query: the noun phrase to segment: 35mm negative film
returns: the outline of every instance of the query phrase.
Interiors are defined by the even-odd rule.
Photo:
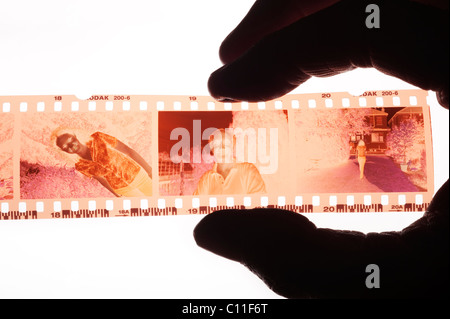
[[[193,214],[207,214],[218,209],[266,207],[282,208],[301,213],[330,212],[366,212],[425,211],[434,193],[432,145],[429,107],[427,103],[428,92],[420,90],[401,90],[397,91],[371,91],[355,97],[347,93],[332,93],[289,95],[263,103],[222,103],[205,96],[169,96],[95,95],[84,101],[72,96],[0,96],[0,220],[55,218],[83,218],[125,216],[151,216]]]

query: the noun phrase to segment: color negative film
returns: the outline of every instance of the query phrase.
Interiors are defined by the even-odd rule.
[[[328,212],[366,212],[425,211],[433,195],[433,164],[429,107],[425,90],[367,92],[357,97],[344,93],[287,95],[279,99],[263,103],[220,103],[209,97],[191,96],[148,96],[98,95],[84,101],[72,96],[30,96],[0,97],[0,219],[78,218],[196,214],[207,214],[218,209],[266,207],[283,208],[301,213]]]

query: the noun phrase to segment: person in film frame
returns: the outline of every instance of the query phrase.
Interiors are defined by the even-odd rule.
[[[127,197],[152,196],[152,170],[150,165],[134,150],[116,138],[107,134],[100,132],[96,132],[90,135],[90,139],[86,144],[81,143],[75,134],[67,132],[65,133],[56,133],[55,144],[63,151],[69,154],[74,154],[78,155],[78,160],[75,164],[75,169],[84,175],[95,179],[104,187],[117,197]]]
[[[366,148],[365,143],[363,139],[360,139],[357,144],[356,150],[356,154],[359,167],[360,176],[360,180],[364,178],[364,171],[366,160]]]
[[[212,169],[204,173],[200,179],[197,188],[193,195],[209,195],[232,194],[254,194],[266,192],[265,184],[258,170],[254,164],[246,162],[237,163],[235,154],[236,136],[224,128],[213,131],[209,138],[209,148],[215,159],[215,163]]]

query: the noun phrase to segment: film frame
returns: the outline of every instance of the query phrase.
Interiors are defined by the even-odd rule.
[[[427,99],[428,92],[420,90],[365,91],[361,96],[353,96],[347,93],[328,93],[294,94],[263,103],[222,103],[205,96],[95,95],[86,100],[80,100],[74,96],[0,96],[0,111],[2,138],[0,142],[2,157],[0,181],[1,220],[79,218],[192,215],[206,214],[223,209],[246,209],[260,207],[285,209],[300,213],[317,213],[324,212],[341,213],[362,212],[425,211],[434,193],[432,144],[430,114]],[[256,161],[267,162],[267,145],[271,149],[271,128],[277,128],[277,159],[276,172],[268,165],[256,165],[259,170],[266,169],[261,175],[266,187],[265,192],[253,194],[242,193],[195,195],[191,191],[204,173],[211,170],[212,162],[193,173],[180,158],[188,153],[178,154],[178,163],[169,163],[169,168],[160,169],[168,157],[161,157],[164,141],[180,142],[180,139],[169,140],[166,135],[179,127],[189,133],[192,146],[199,141],[202,150],[208,142],[203,133],[213,125],[226,127],[227,122],[232,128],[252,129],[270,135],[265,140],[266,151],[256,155]],[[58,157],[48,141],[54,132],[69,127],[83,132],[86,141],[93,132],[102,132],[137,150],[151,167],[151,195],[139,195],[116,197],[82,174]],[[360,140],[376,140],[380,147],[370,149],[372,143],[367,143],[364,181],[370,188],[359,187],[356,142]],[[416,142],[404,150],[392,149],[392,142],[388,153],[387,138],[398,141],[405,134]],[[199,167],[205,159],[189,146],[189,159],[200,158]],[[71,185],[75,189],[57,197],[59,184],[65,191]],[[388,185],[387,180],[404,181],[401,187]],[[93,191],[73,196],[74,191],[92,189]],[[189,123],[181,127],[176,124],[181,118]],[[395,172],[389,179],[387,172],[395,167]],[[338,174],[335,166],[344,165]],[[342,136],[348,134],[348,146]],[[83,185],[75,186],[75,181],[82,181]],[[212,118],[206,125],[200,121]],[[370,167],[378,168],[369,175]],[[410,137],[418,130],[419,137]],[[47,159],[46,150],[53,154]],[[398,137],[392,136],[396,128]],[[337,128],[346,126],[346,131]],[[279,122],[274,126],[271,120]]]

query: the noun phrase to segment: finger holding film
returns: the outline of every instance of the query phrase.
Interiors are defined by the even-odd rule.
[[[194,236],[198,245],[203,248],[228,259],[242,263],[258,276],[274,291],[282,296],[295,298],[312,297],[317,297],[323,282],[330,295],[337,294],[334,290],[338,289],[341,295],[352,294],[357,281],[364,282],[362,278],[347,276],[347,274],[357,273],[357,267],[363,267],[365,261],[361,257],[359,253],[365,236],[358,232],[351,232],[335,234],[329,230],[319,229],[305,217],[297,213],[276,209],[255,209],[242,211],[232,210],[227,210],[215,212],[205,217],[197,226],[194,231]],[[340,276],[332,278],[333,271],[330,272],[330,264],[343,270]],[[349,292],[342,291],[343,288]]]
[[[369,14],[365,11],[369,1],[346,0],[335,4],[321,11],[301,19],[265,37],[234,61],[220,68],[211,75],[208,84],[211,95],[218,100],[243,100],[252,102],[270,100],[286,94],[313,76],[323,77],[335,75],[359,67],[374,67],[380,71],[406,81],[423,89],[443,92],[443,96],[448,96],[448,41],[442,41],[448,38],[448,15],[438,9],[410,1],[380,1],[382,27],[378,28],[367,28],[366,21]]]
[[[360,28],[356,28],[354,19],[346,19],[341,23],[341,17],[349,10],[341,2],[320,12],[299,20],[280,30],[274,32],[266,36],[233,62],[223,66],[212,74],[208,83],[211,95],[220,100],[226,99],[256,101],[269,100],[285,94],[307,80],[312,76],[330,72],[331,65],[327,66],[328,62],[335,61],[333,67],[339,71],[354,68],[348,59],[339,59],[345,61],[336,61],[343,56],[343,49],[348,50],[348,38],[354,38],[356,33],[360,33]]]
[[[264,37],[287,26],[300,19],[339,1],[340,0],[305,0],[301,1],[295,0],[257,0],[243,19],[233,31],[226,37],[221,46],[219,52],[220,57],[223,63],[229,63],[233,61]]]

